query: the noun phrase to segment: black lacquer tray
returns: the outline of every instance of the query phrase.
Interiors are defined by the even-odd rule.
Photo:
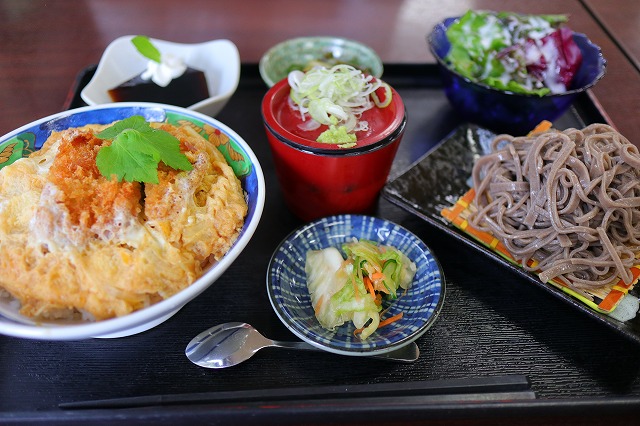
[[[242,254],[216,283],[166,322],[144,333],[120,339],[93,339],[65,342],[28,340],[0,336],[0,419],[26,423],[71,424],[104,424],[115,419],[130,424],[219,424],[232,422],[238,424],[391,424],[432,422],[466,424],[462,419],[486,420],[484,424],[509,424],[524,419],[568,416],[579,419],[605,419],[640,409],[640,348],[631,332],[617,333],[607,322],[569,306],[565,301],[531,283],[517,271],[493,261],[474,247],[450,236],[452,232],[381,197],[375,214],[405,227],[426,242],[440,262],[447,279],[447,297],[440,316],[431,329],[416,341],[421,353],[417,362],[406,364],[312,352],[265,349],[246,362],[230,369],[207,370],[189,363],[183,352],[191,338],[213,325],[233,321],[250,322],[269,337],[287,341],[295,338],[272,311],[266,291],[267,262],[280,241],[301,223],[285,208],[260,116],[260,103],[267,89],[259,76],[257,64],[244,64],[239,87],[217,119],[232,128],[249,143],[263,167],[267,190],[265,209],[258,229]],[[461,403],[400,403],[377,410],[370,406],[350,403],[314,405],[204,403],[119,409],[63,410],[57,404],[76,401],[201,392],[270,390],[275,388],[351,385],[499,376],[506,374],[527,376],[537,400]],[[384,78],[398,90],[408,108],[408,126],[392,169],[391,183],[418,162],[463,123],[447,103],[434,65],[386,64]],[[579,126],[606,119],[595,101],[586,94],[556,123],[557,127]],[[83,106],[79,93],[96,68],[90,67],[80,73],[63,107],[72,108]]]

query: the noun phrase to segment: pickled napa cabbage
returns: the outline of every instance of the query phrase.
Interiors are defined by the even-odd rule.
[[[381,315],[385,312],[383,301],[391,302],[399,296],[399,289],[405,290],[410,287],[416,272],[416,266],[408,257],[394,247],[381,245],[367,240],[358,240],[343,244],[342,249],[348,258],[344,259],[340,251],[334,247],[318,250],[309,250],[306,255],[305,271],[307,278],[307,285],[316,317],[323,327],[331,331],[351,320],[363,341],[377,330],[381,323]]]

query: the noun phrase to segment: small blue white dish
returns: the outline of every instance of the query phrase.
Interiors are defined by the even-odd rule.
[[[267,288],[271,304],[280,320],[299,338],[319,348],[338,354],[358,356],[367,356],[387,353],[409,344],[424,334],[434,323],[443,306],[445,295],[445,281],[440,265],[429,248],[416,236],[405,228],[384,219],[360,215],[337,215],[318,219],[297,229],[285,238],[272,255],[267,272]],[[364,340],[354,335],[355,326],[350,322],[331,330],[323,328],[316,318],[307,287],[305,265],[307,251],[333,247],[340,248],[342,244],[355,238],[370,240],[380,244],[393,246],[405,254],[418,267],[411,286],[406,293],[389,304],[383,303],[383,308],[389,308],[388,316],[403,312],[401,319],[377,330]]]

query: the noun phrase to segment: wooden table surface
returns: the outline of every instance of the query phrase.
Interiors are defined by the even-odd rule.
[[[434,62],[424,39],[436,22],[446,17],[460,15],[470,8],[536,13],[569,13],[571,27],[600,45],[608,62],[607,74],[592,92],[614,125],[634,143],[640,144],[640,122],[637,118],[640,74],[634,62],[634,16],[640,15],[640,5],[632,1],[546,0],[527,2],[512,0],[237,0],[75,0],[0,0],[0,134],[63,109],[76,76],[86,67],[97,63],[104,49],[114,39],[125,34],[145,34],[156,38],[187,43],[226,38],[237,44],[242,62],[255,64],[268,48],[288,38],[310,35],[337,35],[362,41],[376,50],[386,64],[426,64]],[[640,381],[636,362],[640,348],[575,312],[533,286],[521,286],[517,277],[478,258],[473,251],[441,237],[429,225],[387,202],[380,214],[404,225],[435,246],[452,283],[448,309],[439,323],[421,341],[421,363],[410,367],[399,366],[354,368],[351,382],[384,382],[413,377],[432,378],[459,377],[488,372],[513,372],[529,375],[547,398],[539,402],[547,417],[523,418],[520,404],[507,404],[507,410],[474,411],[481,418],[469,419],[453,406],[438,413],[448,418],[436,424],[501,424],[496,418],[508,419],[510,424],[581,424],[596,414],[602,425],[628,424],[629,406],[639,403]],[[257,110],[246,112],[252,127],[237,130],[254,138],[268,176],[269,194],[258,234],[249,246],[251,256],[222,276],[216,293],[209,293],[212,303],[224,301],[209,312],[192,303],[176,315],[173,323],[140,335],[108,342],[101,338],[78,342],[37,342],[0,336],[0,421],[17,419],[14,406],[19,404],[21,418],[61,425],[66,419],[54,403],[76,398],[93,399],[158,392],[167,393],[236,389],[294,383],[315,385],[343,379],[353,372],[341,359],[266,353],[241,368],[212,373],[194,369],[175,346],[213,320],[244,320],[246,316],[260,317],[266,330],[280,330],[281,337],[287,337],[262,291],[244,301],[248,309],[239,313],[228,287],[264,284],[264,265],[278,241],[298,224],[282,207],[268,150],[259,143],[262,132]],[[609,4],[620,7],[626,2],[627,18],[614,29],[618,11],[606,10]],[[238,126],[245,122],[241,112],[226,110],[222,115]],[[255,83],[243,96],[258,100],[263,86]],[[478,323],[472,311],[491,314],[494,322]],[[422,417],[404,416],[417,425],[429,419],[430,412],[423,407]],[[407,148],[402,161],[413,161],[424,152]],[[117,418],[109,413],[97,412],[95,418],[105,423]],[[517,306],[504,301],[524,295],[526,300]],[[201,411],[184,410],[183,415],[212,414],[201,407]],[[544,316],[561,315],[561,322],[549,324]],[[559,310],[540,315],[542,304]],[[131,377],[114,376],[114,371],[126,371]],[[147,423],[154,417],[151,409],[145,412]],[[307,382],[309,369],[315,372],[313,382]],[[358,419],[360,423],[373,423],[375,419]],[[354,419],[342,417],[342,423],[353,423]],[[257,384],[249,381],[257,376],[263,381]],[[589,401],[580,400],[576,395],[590,396]],[[618,405],[604,405],[613,398]],[[524,347],[537,350],[522,353]]]
[[[640,70],[640,37],[638,37],[638,25],[640,22],[640,8],[637,1],[633,0],[609,0],[605,2],[596,0],[582,0],[585,6],[602,25],[603,28],[618,45],[637,69]]]
[[[124,34],[144,34],[157,38],[181,42],[198,42],[221,38],[230,39],[237,45],[243,62],[256,62],[269,47],[288,38],[307,35],[337,35],[359,40],[373,47],[386,63],[429,63],[434,61],[426,46],[425,37],[436,22],[445,17],[459,15],[471,8],[537,13],[568,13],[573,30],[585,33],[601,47],[608,62],[607,74],[593,91],[616,127],[637,145],[640,140],[640,121],[636,117],[640,88],[640,73],[579,0],[547,0],[531,2],[488,0],[451,0],[445,1],[423,0],[394,1],[382,0],[324,0],[321,6],[310,0],[230,1],[222,0],[189,0],[178,2],[166,0],[145,0],[141,1],[113,0],[90,1],[0,0],[0,17],[3,23],[0,27],[0,104],[4,108],[0,118],[0,135],[29,122],[60,111],[75,76],[85,67],[98,62],[103,51],[112,40]],[[640,5],[633,0],[587,1],[587,5],[595,9],[630,53],[640,51],[634,20],[640,13]]]
[[[632,118],[640,111],[640,96],[638,96],[638,76],[640,72],[640,40],[638,29],[640,22],[640,3],[635,0],[610,0],[606,1],[592,0],[581,0],[585,7],[599,23],[608,37],[606,44],[602,45],[604,54],[608,61],[607,75],[601,83],[605,83],[593,91],[601,101],[604,108],[622,133],[626,135],[634,144],[640,145],[640,120]]]

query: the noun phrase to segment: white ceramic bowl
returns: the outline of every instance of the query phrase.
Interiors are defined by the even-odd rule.
[[[192,105],[187,108],[213,117],[221,111],[235,91],[238,85],[240,76],[240,59],[237,47],[230,40],[217,40],[196,44],[182,44],[151,38],[151,42],[163,53],[168,53],[181,57],[187,65],[203,71],[207,81],[210,97]],[[109,103],[113,102],[107,91],[137,75],[146,69],[148,59],[141,55],[131,42],[133,35],[126,35],[118,38],[109,44],[103,54],[93,77],[81,92],[81,97],[89,106]]]
[[[74,322],[38,323],[19,313],[15,301],[0,297],[0,334],[44,340],[73,340],[94,337],[122,337],[145,331],[167,320],[186,304],[212,285],[240,254],[255,232],[263,210],[265,199],[265,183],[261,166],[248,144],[233,130],[209,116],[182,108],[168,105],[148,103],[114,103],[105,105],[84,107],[56,114],[26,125],[0,138],[0,151],[15,143],[9,162],[40,148],[51,132],[92,123],[106,124],[135,115],[142,115],[149,121],[168,121],[175,124],[180,120],[186,120],[200,128],[206,124],[230,137],[229,144],[219,148],[226,157],[229,147],[242,156],[242,160],[228,160],[241,181],[249,208],[244,225],[236,241],[223,258],[205,268],[203,275],[184,290],[158,303],[125,316],[94,322]]]

